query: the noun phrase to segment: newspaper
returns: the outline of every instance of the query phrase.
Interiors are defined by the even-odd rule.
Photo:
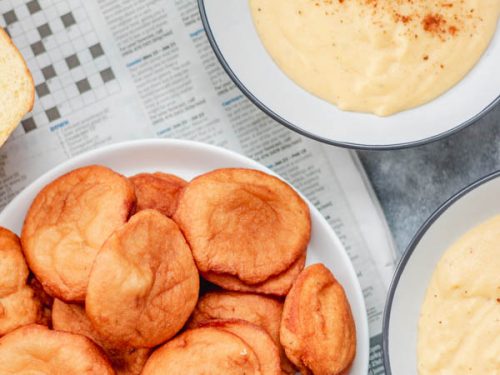
[[[29,183],[51,168],[74,155],[105,145],[130,139],[160,137],[191,139],[224,147],[244,154],[271,168],[298,188],[324,215],[343,243],[357,272],[365,297],[370,326],[371,342],[371,373],[383,374],[381,351],[382,315],[386,293],[393,271],[395,252],[382,212],[355,153],[311,141],[274,122],[254,106],[235,86],[220,66],[208,42],[195,0],[21,0],[1,0],[0,5],[0,25],[5,27],[26,59],[34,77],[37,94],[34,110],[24,120],[0,151],[0,205],[1,209]]]

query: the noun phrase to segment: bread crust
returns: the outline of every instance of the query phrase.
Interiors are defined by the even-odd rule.
[[[35,87],[33,78],[24,58],[13,42],[12,40],[2,27],[0,27],[0,43],[4,44],[4,46],[14,52],[14,53],[17,58],[17,63],[21,65],[22,63],[22,69],[23,73],[22,78],[22,87],[28,95],[26,99],[18,110],[19,111],[12,116],[12,121],[9,123],[3,123],[0,127],[0,147],[3,145],[9,136],[19,123],[24,116],[33,109],[35,97]],[[0,44],[0,51],[2,47]]]

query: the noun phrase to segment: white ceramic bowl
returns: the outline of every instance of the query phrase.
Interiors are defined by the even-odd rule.
[[[498,30],[488,49],[474,68],[460,83],[438,98],[422,106],[387,117],[338,110],[335,106],[309,93],[296,84],[284,74],[274,62],[263,46],[255,29],[247,0],[198,0],[202,19],[210,42],[223,67],[243,93],[261,109],[280,123],[301,134],[323,142],[340,146],[364,149],[393,149],[413,146],[433,141],[449,135],[471,124],[500,101],[500,34]]]
[[[424,224],[413,239],[401,260],[397,268],[390,290],[384,314],[383,332],[384,338],[384,360],[387,374],[402,375],[417,375],[417,328],[421,306],[424,300],[425,294],[436,265],[448,247],[469,230],[488,219],[500,213],[500,202],[498,198],[500,191],[500,170],[472,184],[454,196],[441,206]]]
[[[85,165],[98,164],[107,166],[127,176],[146,171],[152,172],[159,171],[169,172],[189,180],[198,175],[221,167],[236,167],[257,169],[275,175],[271,170],[246,157],[225,149],[197,142],[177,140],[156,139],[127,142],[104,147],[78,156],[49,171],[23,190],[0,214],[0,225],[20,233],[26,212],[38,192],[47,184],[59,176],[71,170]],[[354,269],[343,246],[333,230],[315,207],[308,202],[311,213],[312,233],[307,256],[307,264],[322,262],[332,271],[343,286],[350,302],[357,330],[357,354],[350,375],[366,375],[368,371],[369,347],[369,336],[366,310],[362,291]]]

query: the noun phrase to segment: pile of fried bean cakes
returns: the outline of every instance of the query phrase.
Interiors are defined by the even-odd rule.
[[[291,187],[279,179],[259,171],[247,169],[220,169],[198,176],[189,182],[165,173],[144,173],[128,178],[103,166],[93,165],[74,170],[56,179],[41,190],[28,211],[20,238],[6,229],[0,229],[0,374],[15,374],[246,374],[345,374],[349,369],[356,353],[356,331],[348,300],[341,285],[324,265],[317,264],[304,268],[311,229],[309,207]]]

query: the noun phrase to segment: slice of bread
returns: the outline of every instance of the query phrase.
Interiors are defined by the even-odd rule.
[[[7,138],[19,123],[25,114],[31,110],[34,102],[34,94],[35,92],[33,79],[22,56],[5,31],[0,26],[0,146],[3,145]]]

